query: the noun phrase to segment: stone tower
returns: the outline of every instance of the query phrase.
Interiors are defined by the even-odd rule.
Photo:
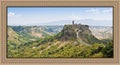
[[[72,25],[74,25],[74,19],[72,22]]]

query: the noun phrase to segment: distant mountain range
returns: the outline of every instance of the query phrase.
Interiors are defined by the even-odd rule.
[[[74,20],[76,23],[77,24],[81,23],[82,24],[86,24],[90,26],[112,26],[112,21],[108,20],[100,20],[86,19],[82,19],[80,20]],[[27,26],[36,26],[49,25],[63,25],[64,26],[66,24],[71,24],[71,21],[73,20],[59,20],[57,21],[51,21],[47,22],[47,23],[43,21],[36,23],[29,24],[28,22]],[[111,23],[110,24],[110,22],[111,22]],[[102,23],[102,24],[101,25],[101,23]],[[25,25],[24,24],[24,26],[25,26]]]

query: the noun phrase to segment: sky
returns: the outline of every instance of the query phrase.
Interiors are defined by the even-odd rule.
[[[26,25],[27,26],[32,25],[58,25],[71,24],[71,21],[74,20],[78,25],[78,23],[94,26],[112,26],[113,20],[113,12],[112,7],[8,7],[7,10],[8,25]]]

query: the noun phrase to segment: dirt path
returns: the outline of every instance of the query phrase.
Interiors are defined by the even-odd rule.
[[[90,46],[92,45],[88,44],[81,40],[80,36],[79,38],[79,32],[81,31],[76,31],[76,35],[79,43]]]

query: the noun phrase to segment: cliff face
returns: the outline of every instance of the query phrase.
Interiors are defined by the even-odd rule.
[[[62,41],[71,40],[77,39],[74,27],[71,25],[65,25],[61,31],[62,32],[58,33],[58,37],[60,37],[58,39]]]
[[[81,41],[85,43],[92,44],[97,42],[99,40],[93,36],[90,30],[88,25],[76,24],[72,24],[74,25],[65,25],[62,30],[57,36],[59,37],[57,37],[60,41],[73,40],[77,40]]]

